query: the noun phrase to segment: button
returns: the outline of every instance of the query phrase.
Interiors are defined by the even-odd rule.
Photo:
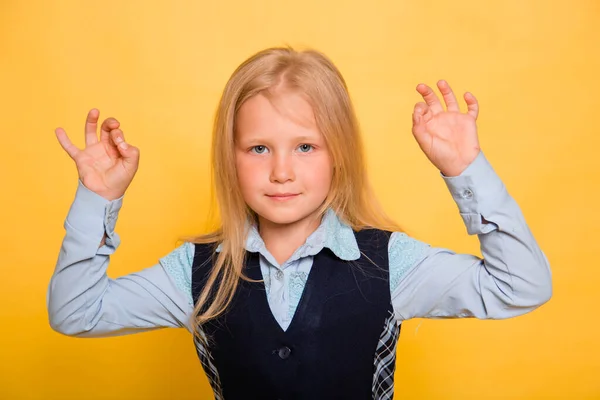
[[[281,359],[286,359],[290,356],[291,352],[291,350],[289,347],[285,346],[283,347],[282,347],[278,350],[278,354]]]
[[[279,270],[277,270],[276,275],[276,279],[277,279],[281,281],[283,279],[284,275],[283,271]]]
[[[464,199],[472,199],[473,197],[473,192],[469,189],[467,189],[463,191],[461,195]]]

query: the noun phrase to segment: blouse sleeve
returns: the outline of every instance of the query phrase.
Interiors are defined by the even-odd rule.
[[[110,258],[121,242],[115,228],[118,213],[122,205],[122,198],[110,202],[89,190],[79,181],[77,192],[64,224],[65,234],[54,271],[47,290],[47,307],[50,325],[56,331],[69,336],[88,337],[114,336],[142,332],[165,327],[181,327],[191,330],[190,319],[193,309],[189,287],[194,245],[190,243],[183,244],[161,259],[154,265],[136,272],[113,279],[106,276]],[[105,232],[107,236],[104,246],[98,247]]]
[[[460,176],[447,177],[440,173],[457,205],[469,236],[477,234],[483,258],[469,254],[461,254],[442,247],[434,247],[400,232],[393,232],[389,242],[390,288],[397,322],[412,318],[452,318],[473,317],[481,319],[504,319],[524,314],[537,308],[549,300],[552,294],[551,273],[548,260],[533,236],[519,207],[494,171],[482,152]]]

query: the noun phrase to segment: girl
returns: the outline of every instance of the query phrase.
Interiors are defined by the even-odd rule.
[[[55,131],[60,144],[77,165],[80,183],[64,225],[66,233],[48,291],[48,314],[53,330],[75,337],[98,337],[128,334],[166,327],[185,327],[194,334],[196,349],[217,399],[392,399],[396,345],[402,321],[412,318],[461,318],[500,319],[526,314],[551,298],[551,275],[547,259],[533,237],[520,210],[479,148],[476,125],[478,102],[470,92],[464,95],[468,111],[461,114],[456,97],[445,80],[437,83],[447,110],[430,87],[421,83],[416,88],[425,101],[414,105],[412,133],[421,149],[440,172],[463,218],[468,234],[479,236],[483,258],[431,246],[407,235],[380,211],[368,183],[358,125],[344,80],[330,60],[317,51],[298,52],[289,48],[271,48],[255,54],[238,67],[225,87],[215,118],[212,153],[214,179],[221,220],[220,230],[187,241],[151,267],[113,280],[106,276],[109,258],[120,244],[115,225],[124,195],[137,170],[140,150],[125,141],[119,122],[113,118],[104,119],[97,139],[98,110],[89,111],[85,129],[86,149],[75,148],[61,127]]]

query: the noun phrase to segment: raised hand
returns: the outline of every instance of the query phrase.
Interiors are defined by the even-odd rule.
[[[425,101],[417,103],[414,108],[412,132],[420,147],[431,162],[446,176],[459,176],[476,157],[480,151],[476,123],[479,107],[476,98],[470,93],[465,93],[464,98],[466,102],[468,111],[465,113],[461,113],[455,96],[447,82],[441,79],[437,85],[443,97],[447,110],[445,111],[437,96],[431,88],[424,84],[418,84],[417,89]]]
[[[75,161],[80,180],[87,188],[108,200],[121,198],[132,181],[138,168],[139,162],[139,150],[125,142],[123,132],[119,128],[120,124],[115,118],[106,118],[101,126],[100,139],[98,139],[97,126],[99,112],[96,108],[88,112],[85,128],[85,149],[79,149],[72,143],[63,129],[59,127],[55,131],[59,143],[71,158]]]

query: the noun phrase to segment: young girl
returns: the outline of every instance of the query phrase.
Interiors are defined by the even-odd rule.
[[[526,314],[551,298],[551,275],[547,259],[533,237],[520,210],[479,148],[476,124],[479,103],[471,93],[463,95],[469,111],[461,114],[456,97],[445,80],[437,83],[447,110],[430,87],[421,83],[416,88],[425,101],[414,105],[412,133],[421,149],[439,171],[459,210],[469,235],[478,234],[484,259],[431,246],[407,235],[381,212],[369,187],[358,125],[344,80],[330,60],[317,51],[298,52],[289,48],[271,48],[255,54],[238,67],[225,87],[215,118],[212,158],[221,225],[218,231],[189,240],[149,268],[113,280],[106,275],[109,259],[121,242],[114,228],[123,197],[138,168],[139,149],[126,142],[118,120],[106,118],[97,137],[98,110],[88,112],[85,131],[85,149],[77,149],[60,127],[55,131],[60,144],[77,165],[80,183],[64,225],[66,233],[48,291],[48,313],[53,330],[75,337],[97,337],[129,334],[165,327],[183,327],[194,333],[197,352],[217,399],[392,399],[396,345],[402,321],[412,318],[461,318],[500,319]]]

